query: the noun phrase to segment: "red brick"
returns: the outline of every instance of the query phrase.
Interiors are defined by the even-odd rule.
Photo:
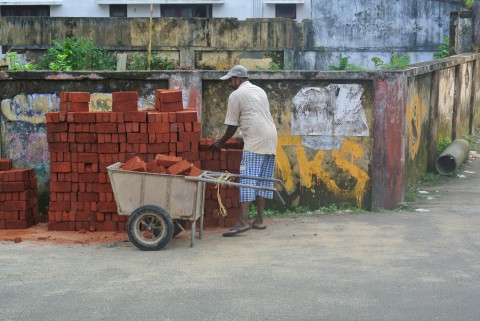
[[[51,152],[69,152],[69,143],[49,143],[48,146],[48,150]]]
[[[126,101],[124,102],[113,102],[112,105],[112,111],[117,112],[134,112],[138,111],[138,102],[134,101],[130,102],[131,101]]]
[[[3,182],[2,185],[2,192],[5,193],[19,192],[24,191],[27,189],[27,185],[26,182]]]
[[[157,161],[155,160],[153,160],[146,164],[146,170],[147,172],[156,173],[166,173],[167,171],[166,167],[164,166],[159,165]]]
[[[74,117],[74,122],[77,123],[96,123],[96,117],[95,113],[91,112],[88,112],[88,110],[85,112],[77,112],[73,113]]]
[[[148,133],[154,133],[152,134],[161,133],[169,133],[170,131],[170,127],[169,123],[148,123],[147,129]]]
[[[28,203],[25,201],[5,201],[3,205],[5,205],[4,206],[3,210],[6,212],[18,211],[27,210],[28,206]]]
[[[101,153],[112,153],[114,154],[119,152],[120,148],[118,143],[104,143],[102,144],[98,144],[98,152]]]
[[[79,143],[89,143],[87,144],[96,143],[97,141],[97,134],[95,133],[77,133],[75,136],[75,141]]]
[[[120,92],[112,92],[112,102],[133,102],[131,101],[137,102],[138,100],[138,92],[136,91],[122,91]]]
[[[60,92],[60,102],[89,102],[90,100],[90,93],[88,92]]]
[[[182,91],[180,90],[159,89],[158,89],[156,91],[156,101],[158,101],[162,103],[181,102],[182,102]]]
[[[125,170],[134,171],[146,172],[146,165],[144,161],[139,157],[137,156],[135,156],[131,158],[121,166],[121,169]]]
[[[161,102],[157,101],[155,105],[155,107],[158,111],[163,112],[175,112],[182,111],[183,109],[183,104],[181,101],[177,102]]]
[[[144,143],[148,142],[148,134],[140,133],[127,133],[127,143]]]
[[[189,172],[192,165],[187,161],[185,160],[183,160],[167,168],[167,173],[174,175],[180,175],[185,174]]]
[[[201,175],[203,171],[201,169],[194,165],[193,164],[190,170],[189,175],[190,176],[199,176]]]
[[[117,124],[115,123],[97,123],[96,126],[96,133],[117,133],[118,129]]]
[[[184,109],[186,110],[178,111],[176,113],[176,122],[182,123],[189,122],[198,122],[198,120],[197,111],[194,109]]]
[[[66,173],[71,172],[71,163],[69,162],[57,162],[55,163],[51,163],[50,166],[50,171],[53,173]]]
[[[47,112],[45,115],[45,122],[48,123],[54,122],[58,122],[58,112]]]
[[[13,167],[13,163],[12,159],[6,158],[1,158],[0,161],[0,171],[8,171],[12,169]]]
[[[157,154],[155,157],[155,159],[159,165],[167,167],[167,168],[180,162],[183,160],[181,157],[169,156],[170,155]]]
[[[60,111],[63,112],[88,112],[89,110],[89,103],[87,102],[60,102]]]
[[[72,184],[69,182],[50,182],[50,192],[70,192],[72,188]]]
[[[68,124],[66,123],[48,123],[46,124],[47,132],[53,133],[56,132],[64,132],[68,131]]]
[[[77,162],[90,163],[97,163],[99,159],[99,155],[96,153],[78,153],[75,159]]]
[[[201,138],[200,135],[200,133],[190,132],[182,132],[178,134],[179,141],[184,142],[199,142]]]
[[[148,144],[146,145],[147,153],[151,154],[168,153],[169,149],[168,147],[168,143],[156,143],[154,144]]]
[[[147,113],[143,111],[132,111],[130,112],[125,112],[124,115],[124,121],[127,122],[146,122],[147,120]]]

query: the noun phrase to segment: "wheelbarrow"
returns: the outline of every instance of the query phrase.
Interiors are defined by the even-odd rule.
[[[210,183],[229,186],[246,187],[271,191],[275,193],[280,201],[285,205],[285,202],[276,188],[261,187],[242,184],[230,181],[231,178],[243,178],[268,181],[279,184],[286,192],[286,188],[282,181],[275,179],[258,178],[227,173],[204,171],[198,176],[185,176],[121,170],[120,168],[124,163],[118,162],[106,168],[107,169],[117,206],[118,215],[128,215],[127,228],[129,239],[137,248],[147,251],[162,249],[173,237],[183,231],[187,221],[191,221],[190,246],[194,247],[195,234],[197,221],[199,221],[198,238],[201,239],[203,230],[205,187],[205,183]]]

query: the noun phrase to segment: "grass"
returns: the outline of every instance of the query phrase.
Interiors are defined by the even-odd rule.
[[[287,208],[283,210],[265,209],[263,216],[272,218],[287,217],[310,216],[315,216],[336,213],[354,213],[365,212],[365,210],[356,208],[338,207],[335,203],[325,207],[320,207],[319,209],[313,210],[306,206],[298,206],[291,208]],[[255,218],[257,211],[257,207],[253,204],[251,204],[249,209],[248,216],[250,218]]]

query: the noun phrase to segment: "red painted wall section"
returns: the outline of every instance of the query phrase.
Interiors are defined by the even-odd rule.
[[[406,78],[400,77],[394,78],[380,77],[374,80],[375,96],[374,122],[373,139],[373,160],[372,183],[372,208],[376,210],[381,208],[390,209],[396,208],[403,199],[404,192],[403,187],[405,158],[404,153],[405,104],[406,88]]]

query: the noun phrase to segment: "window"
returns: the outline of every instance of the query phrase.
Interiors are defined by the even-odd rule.
[[[110,17],[127,17],[127,5],[109,5]]]
[[[38,6],[22,5],[18,5],[16,6],[1,6],[1,16],[44,16],[49,17],[50,15],[50,6]]]
[[[287,18],[296,19],[296,4],[277,4],[275,5],[276,17],[281,18]]]
[[[161,13],[162,17],[181,17],[185,18],[196,17],[203,17],[203,18],[212,16],[212,7],[209,3],[205,5],[161,5]]]

